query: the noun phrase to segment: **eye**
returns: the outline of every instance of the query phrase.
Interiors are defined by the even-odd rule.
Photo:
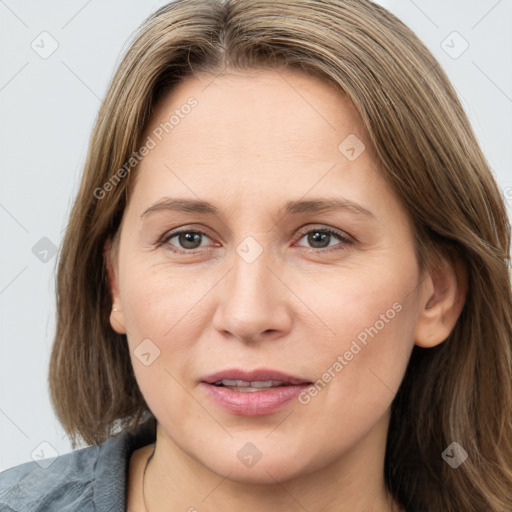
[[[307,242],[313,246],[308,248],[322,253],[346,249],[346,245],[350,245],[354,243],[350,237],[342,232],[337,231],[330,228],[309,228],[300,232],[301,237],[300,240],[307,237]],[[189,229],[184,229],[164,234],[159,244],[168,244],[173,252],[184,254],[193,254],[206,247],[202,244],[204,238],[211,239],[208,235],[202,231]],[[331,242],[335,242],[338,239],[338,243],[331,244]],[[176,239],[174,243],[171,240]],[[300,245],[298,247],[305,247]]]
[[[309,248],[315,251],[328,252],[335,250],[341,250],[346,249],[346,244],[350,245],[353,244],[353,240],[347,235],[342,232],[339,232],[330,228],[310,228],[301,232],[301,240],[306,237],[308,242],[313,246]],[[340,242],[331,245],[330,242],[334,241],[333,237]]]
[[[200,249],[202,240],[203,237],[210,238],[204,232],[196,230],[186,230],[186,229],[165,234],[161,240],[160,244],[168,243],[174,252],[183,253],[193,253],[196,249]],[[170,241],[176,238],[177,240],[178,248],[173,248],[176,246]]]

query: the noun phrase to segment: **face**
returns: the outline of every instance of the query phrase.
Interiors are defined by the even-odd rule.
[[[243,482],[281,481],[325,468],[375,440],[383,448],[390,406],[401,382],[413,347],[421,284],[411,225],[405,211],[383,178],[358,114],[350,100],[332,86],[297,72],[254,71],[242,74],[194,77],[182,83],[158,105],[143,138],[149,149],[140,165],[121,226],[114,267],[113,293],[119,311],[112,314],[112,328],[127,335],[134,371],[142,393],[158,421],[162,442],[214,472]],[[223,380],[222,386],[204,382]]]

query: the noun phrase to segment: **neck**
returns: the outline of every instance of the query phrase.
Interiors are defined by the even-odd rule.
[[[200,511],[206,509],[213,512],[234,512],[242,509],[246,512],[258,512],[262,510],[283,509],[292,512],[314,511],[333,512],[361,512],[369,510],[373,512],[390,512],[400,510],[388,494],[384,482],[384,462],[387,428],[390,416],[386,415],[360,442],[328,465],[281,480],[272,467],[264,468],[266,479],[240,480],[236,464],[224,474],[219,474],[189,455],[174,443],[161,426],[157,423],[157,438],[153,457],[147,467],[145,482],[145,496],[149,512],[195,510]]]

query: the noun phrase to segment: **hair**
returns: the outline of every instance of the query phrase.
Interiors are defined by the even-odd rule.
[[[217,75],[227,70],[294,69],[334,84],[356,107],[376,153],[382,174],[406,209],[414,226],[417,255],[422,268],[434,269],[440,253],[459,259],[467,276],[468,289],[464,307],[450,336],[435,348],[414,347],[402,384],[393,402],[385,455],[385,483],[393,498],[408,511],[464,512],[512,511],[512,299],[510,275],[510,226],[504,201],[459,100],[440,64],[411,30],[387,10],[367,0],[178,0],[159,9],[143,23],[114,75],[97,116],[81,181],[59,256],[57,282],[57,328],[50,361],[49,386],[52,405],[75,449],[78,435],[88,444],[100,444],[118,428],[137,426],[145,418],[154,418],[138,387],[131,364],[126,337],[113,331],[109,322],[112,303],[106,269],[104,242],[116,238],[135,173],[127,172],[108,189],[108,198],[97,193],[140,147],[141,138],[157,101],[184,79],[202,73]],[[455,440],[470,454],[468,460],[455,470],[442,460],[442,451]]]

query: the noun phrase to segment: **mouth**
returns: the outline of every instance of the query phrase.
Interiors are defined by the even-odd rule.
[[[228,369],[202,378],[200,383],[204,388],[208,396],[213,399],[215,403],[231,413],[243,416],[256,416],[270,414],[278,411],[296,397],[308,386],[312,384],[310,380],[297,376],[293,376],[280,371],[267,369],[248,371],[237,369]]]
[[[216,386],[222,386],[242,392],[255,392],[283,386],[308,384],[312,383],[308,380],[297,376],[293,376],[277,370],[268,369],[264,369],[248,371],[240,369],[228,369],[206,376],[201,381]]]
[[[263,381],[251,381],[222,379],[212,384],[213,385],[230,389],[234,391],[243,392],[258,392],[267,390],[279,387],[290,385],[282,381],[275,380]]]

